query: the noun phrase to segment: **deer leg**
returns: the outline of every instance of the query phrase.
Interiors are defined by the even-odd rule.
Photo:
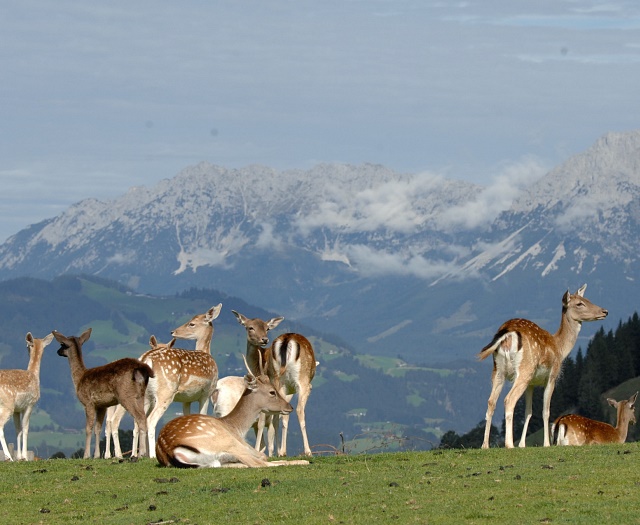
[[[20,412],[14,412],[13,417],[14,425],[16,433],[16,460],[26,459],[26,447],[23,446],[24,441],[24,428],[23,426]],[[23,449],[24,451],[24,457],[23,454]]]
[[[514,448],[513,437],[513,418],[515,405],[527,388],[529,383],[529,377],[525,378],[522,376],[517,376],[510,391],[505,398],[505,448]]]
[[[278,456],[286,456],[287,454],[286,450],[287,446],[287,437],[289,422],[289,414],[283,414],[278,417],[282,420],[282,428],[280,440],[280,444],[278,450]],[[275,427],[276,445],[278,442],[278,434],[280,430],[280,427],[276,418],[279,416],[274,416],[275,423]],[[289,403],[294,395],[283,396]]]
[[[9,451],[6,441],[4,431],[4,427],[11,415],[10,411],[6,409],[0,409],[0,440],[5,459],[5,461],[14,461]]]
[[[106,412],[106,407],[99,407],[96,412],[96,419],[94,424],[95,444],[94,454],[94,458],[98,459],[101,457],[100,446],[100,436]]]
[[[96,412],[94,406],[85,407],[86,422],[85,427],[85,432],[86,436],[85,441],[85,448],[83,456],[83,459],[89,459],[91,454],[90,452],[91,438],[96,418]]]
[[[22,431],[22,440],[23,446],[22,455],[22,459],[28,460],[28,438],[30,419],[34,406],[29,406],[31,407],[27,407],[22,415],[21,421]]]
[[[168,408],[173,398],[174,392],[170,392],[169,396],[157,397],[156,400],[155,405],[147,418],[148,453],[150,458],[156,458],[156,453],[155,449],[156,447],[156,428],[159,421]]]
[[[543,420],[544,436],[544,441],[543,445],[546,447],[550,446],[549,431],[550,403],[555,386],[555,382],[558,374],[553,372],[551,372],[546,386],[545,387],[543,397],[543,409],[542,416]]]
[[[279,452],[281,446],[280,443],[280,414],[275,413],[268,416],[267,444],[269,458],[275,454]]]
[[[296,411],[301,430],[303,440],[304,454],[307,456],[313,456],[310,448],[306,431],[305,410],[306,405],[313,386],[310,384],[306,387],[300,386],[299,396]],[[284,427],[284,420],[283,425]]]
[[[146,414],[144,407],[144,396],[139,396],[132,399],[123,400],[123,405],[127,411],[131,414],[134,419],[134,426],[138,429],[139,449],[139,454],[142,458],[147,455],[147,448],[148,426]],[[132,451],[132,457],[138,456],[138,451],[137,448]]]
[[[520,449],[526,447],[526,436],[528,425],[532,415],[532,403],[534,388],[532,385],[529,385],[526,390],[525,395],[525,419],[521,438],[519,444]]]
[[[106,415],[106,425],[105,432],[106,448],[104,456],[105,460],[111,458],[111,440],[113,443],[114,457],[118,458],[122,458],[122,453],[119,440],[119,427],[122,419],[125,413],[125,410],[123,406],[119,404],[119,405],[108,407]]]
[[[489,447],[489,442],[492,419],[495,410],[496,404],[502,390],[504,383],[504,374],[498,373],[494,366],[492,374],[492,387],[488,402],[488,405],[486,415],[486,421],[484,437],[482,448],[487,450]]]
[[[256,430],[256,437],[255,450],[260,451],[262,448],[262,441],[265,427],[266,423],[266,413],[261,412],[258,418]]]

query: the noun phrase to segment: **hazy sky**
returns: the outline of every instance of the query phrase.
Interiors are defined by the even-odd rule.
[[[152,185],[201,160],[233,168],[257,163],[279,168],[309,168],[320,162],[379,163],[400,172],[432,172],[448,177],[493,185],[521,163],[535,162],[550,167],[587,148],[606,132],[640,128],[640,4],[637,0],[439,1],[418,0],[284,1],[168,1],[4,0],[0,5],[0,242],[28,225],[58,214],[72,203],[88,197],[106,199],[118,196],[134,185]]]

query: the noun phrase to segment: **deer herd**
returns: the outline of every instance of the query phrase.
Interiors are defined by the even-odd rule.
[[[286,333],[276,337],[270,347],[268,333],[284,321],[282,316],[268,320],[251,319],[236,311],[231,311],[246,331],[245,375],[218,378],[218,368],[210,349],[214,331],[213,321],[220,315],[222,303],[173,330],[169,343],[159,343],[154,335],[149,338],[150,349],[138,358],[123,358],[98,367],[86,368],[81,348],[91,336],[91,327],[78,336],[66,336],[55,330],[42,339],[26,334],[29,362],[26,370],[0,370],[0,439],[5,459],[13,460],[4,436],[4,426],[12,414],[16,431],[17,449],[15,460],[26,460],[30,415],[40,396],[40,364],[45,348],[55,338],[60,345],[57,354],[68,359],[77,397],[84,407],[86,417],[84,458],[91,457],[91,438],[95,435],[94,458],[101,458],[100,433],[106,418],[104,458],[111,458],[111,440],[116,458],[123,458],[117,430],[126,411],[134,418],[132,457],[149,455],[164,466],[187,467],[267,467],[297,464],[309,464],[307,460],[268,460],[267,456],[287,456],[287,434],[292,395],[298,394],[296,413],[302,435],[304,455],[312,456],[306,430],[305,408],[311,391],[317,364],[311,342],[301,334]],[[574,295],[568,291],[563,295],[560,326],[554,335],[527,319],[511,319],[502,324],[491,341],[477,356],[481,360],[493,356],[493,366],[482,448],[488,448],[493,414],[506,378],[513,384],[505,399],[505,448],[514,448],[513,421],[516,403],[525,394],[525,415],[523,432],[518,445],[523,448],[532,411],[533,387],[544,386],[542,418],[544,446],[625,443],[630,422],[634,425],[637,392],[627,400],[606,399],[617,411],[617,426],[571,414],[563,415],[549,426],[551,398],[564,361],[573,349],[583,322],[604,319],[609,312],[584,298],[584,284]],[[182,415],[170,420],[156,436],[157,425],[173,401],[182,403]],[[195,340],[195,350],[174,348],[177,339]],[[246,435],[252,427],[255,433],[255,446],[247,442]],[[191,405],[198,402],[198,412],[191,414]],[[213,406],[213,415],[207,415],[210,400]]]

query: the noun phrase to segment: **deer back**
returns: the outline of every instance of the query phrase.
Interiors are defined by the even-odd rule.
[[[270,348],[262,355],[266,363],[267,373],[276,387],[285,386],[288,393],[296,392],[296,385],[302,382],[309,383],[314,378],[316,369],[316,361],[312,345],[306,337],[296,333],[286,333],[277,337]]]

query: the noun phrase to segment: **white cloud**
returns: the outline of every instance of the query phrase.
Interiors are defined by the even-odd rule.
[[[327,197],[317,210],[312,210],[308,215],[297,218],[297,226],[304,235],[314,229],[326,227],[340,232],[370,232],[378,230],[385,230],[403,233],[411,233],[420,227],[426,220],[424,213],[419,207],[420,198],[428,198],[430,191],[442,181],[441,176],[423,173],[403,179],[384,182],[361,190],[353,194],[348,189],[336,187],[327,190]]]
[[[476,199],[445,211],[437,218],[438,224],[444,228],[475,228],[490,224],[501,212],[509,209],[516,197],[527,187],[544,175],[547,169],[538,161],[532,158],[527,158],[519,162],[510,164],[504,167],[500,173],[493,178],[489,186],[479,193]]]
[[[452,264],[442,261],[432,261],[418,254],[390,253],[362,245],[354,245],[348,247],[346,251],[353,267],[363,276],[370,277],[392,274],[404,276],[411,276],[423,279],[433,279],[453,271]]]

